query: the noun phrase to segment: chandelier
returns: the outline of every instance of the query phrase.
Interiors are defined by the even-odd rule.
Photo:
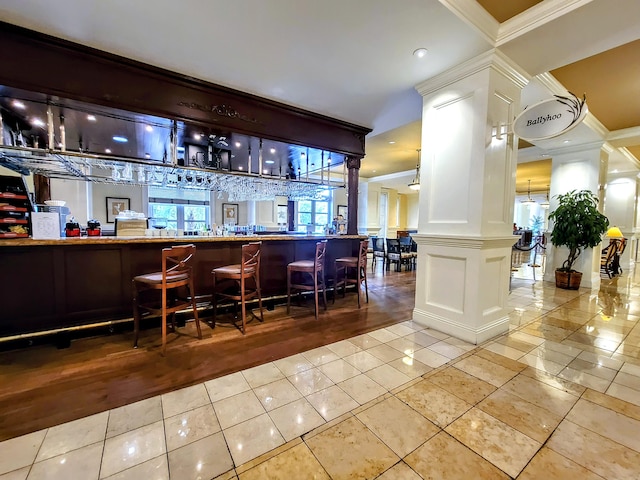
[[[416,191],[420,190],[420,155],[421,149],[417,149],[418,155],[418,162],[416,166],[416,174],[412,182],[408,185],[410,189]]]

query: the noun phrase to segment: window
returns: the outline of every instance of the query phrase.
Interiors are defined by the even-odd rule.
[[[330,198],[328,192],[326,193],[327,199],[325,200],[304,200],[298,202],[297,223],[297,231],[306,232],[307,230],[307,225],[313,225],[313,233],[323,233],[325,226],[331,223],[331,219],[329,215],[330,209]]]
[[[166,222],[166,228],[169,229],[191,231],[202,231],[208,229],[210,216],[209,195],[208,191],[202,191],[180,190],[168,187],[149,187],[149,217],[152,219],[164,219]]]

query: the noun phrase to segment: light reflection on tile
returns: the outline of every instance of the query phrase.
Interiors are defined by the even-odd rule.
[[[266,410],[269,411],[279,407],[285,405],[302,397],[298,390],[286,379],[282,379],[275,382],[256,388],[254,392]]]
[[[388,363],[388,365],[394,368],[402,373],[406,375],[411,379],[419,377],[433,370],[433,368],[428,366],[421,362],[409,356],[405,356]]]
[[[289,441],[308,432],[326,422],[306,399],[302,398],[269,412],[269,415],[286,441]]]
[[[94,415],[53,427],[49,429],[36,458],[36,461],[41,461],[93,443],[104,441],[105,437],[109,412],[104,412],[99,414]]]
[[[559,373],[559,377],[571,381],[600,392],[605,392],[612,381],[610,381],[590,374],[583,371],[567,367]]]
[[[158,421],[163,419],[161,398],[159,395],[145,400],[113,409],[109,412],[109,416],[106,437],[109,438],[126,432]]]
[[[383,387],[367,376],[364,373],[340,383],[338,386],[348,394],[352,398],[360,404],[364,404],[378,397],[387,393],[387,389]]]
[[[224,399],[213,404],[214,410],[222,428],[225,429],[249,419],[265,413],[265,410],[253,391],[249,391]]]
[[[282,436],[267,413],[259,416],[225,430],[223,433],[236,466],[241,465],[283,444],[284,440]]]
[[[357,368],[342,359],[340,359],[327,363],[317,368],[335,383],[338,383],[362,373]]]
[[[250,386],[254,388],[285,378],[285,375],[272,363],[260,365],[249,369],[243,370],[242,373]]]
[[[212,405],[207,405],[166,419],[164,423],[167,447],[167,450],[170,451],[220,431],[221,427],[217,419]]]
[[[340,357],[326,347],[318,347],[318,348],[301,353],[305,358],[315,366],[318,366],[338,359]]]
[[[336,385],[312,394],[306,397],[307,399],[322,416],[327,421],[331,420],[358,407],[358,403]]]
[[[361,348],[346,340],[341,341],[326,345],[327,348],[337,354],[341,358],[345,356],[350,355],[359,351],[361,351]]]
[[[436,368],[448,363],[451,359],[431,350],[427,347],[422,349],[415,352],[413,357],[422,363],[431,367]]]
[[[170,477],[179,479],[196,478],[209,479],[221,474],[233,468],[233,463],[224,438],[222,433],[218,433],[201,439],[168,453],[168,460]]]
[[[383,328],[381,329],[375,330],[369,333],[370,336],[381,342],[385,343],[400,337],[398,335],[393,333]]]
[[[212,403],[246,391],[250,390],[250,386],[240,371],[232,374],[208,381],[204,384],[207,390]]]
[[[34,464],[29,474],[29,479],[34,480],[64,480],[80,478],[89,480],[98,478],[103,448],[102,441],[66,453]]]
[[[162,405],[164,418],[168,418],[195,408],[211,403],[210,399],[204,384],[200,384],[178,390],[162,395]]]
[[[169,480],[169,475],[167,455],[160,455],[160,456],[142,463],[105,479],[106,480]]]
[[[383,365],[383,362],[373,355],[366,351],[361,351],[344,357],[343,360],[357,368],[360,372],[364,372],[373,368]]]
[[[300,354],[296,354],[273,362],[278,368],[285,376],[289,376],[294,375],[303,371],[313,368],[313,364]]]

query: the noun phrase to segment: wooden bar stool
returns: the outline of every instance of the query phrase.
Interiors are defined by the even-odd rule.
[[[291,288],[301,291],[314,291],[315,305],[315,317],[318,321],[319,300],[318,297],[320,287],[322,291],[325,311],[327,308],[324,268],[324,262],[327,240],[316,243],[315,260],[303,260],[292,262],[287,265],[287,315],[290,311]],[[310,274],[313,278],[313,284],[306,284],[301,282],[294,284],[291,283],[292,274],[296,272],[303,274]]]
[[[141,310],[145,311],[150,315],[162,315],[162,353],[164,356],[166,347],[167,315],[171,314],[172,326],[175,332],[175,312],[191,306],[196,323],[199,340],[202,336],[196,304],[191,262],[196,250],[195,244],[180,246],[175,246],[162,249],[162,271],[134,277],[132,281],[133,291],[134,335],[134,348],[137,348]],[[161,302],[146,301],[140,302],[141,293],[146,290],[161,290]],[[188,291],[188,296],[181,298],[177,296],[179,287],[186,287]]]
[[[260,264],[261,242],[253,242],[242,246],[242,257],[241,264],[229,265],[212,269],[213,283],[213,294],[212,298],[213,312],[213,322],[215,327],[217,308],[217,296],[225,298],[233,301],[236,307],[238,300],[241,304],[242,318],[241,332],[245,335],[246,323],[246,301],[257,297],[260,310],[260,321],[264,321],[260,285]],[[235,282],[234,286],[231,290],[219,291],[217,289],[219,283],[226,280],[231,280]]]
[[[343,290],[343,297],[344,297],[347,284],[356,284],[358,307],[359,309],[361,305],[360,299],[361,283],[364,282],[366,295],[366,301],[368,304],[368,288],[366,272],[368,240],[362,240],[359,245],[359,253],[357,257],[342,257],[335,259],[335,273],[334,302],[339,287],[342,286]],[[348,269],[352,269],[354,274],[353,277],[349,276]],[[342,278],[340,278],[340,272],[342,272]]]

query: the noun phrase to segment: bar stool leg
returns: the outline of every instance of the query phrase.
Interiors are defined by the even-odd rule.
[[[138,304],[138,289],[135,280],[132,280],[133,300],[134,324],[134,348],[138,348],[139,325],[140,319],[140,314]]]
[[[315,314],[316,322],[318,319],[318,312],[319,308],[318,301],[318,276],[315,272],[313,273],[314,279],[314,288],[315,308]]]
[[[241,304],[242,322],[242,330],[241,330],[243,335],[245,334],[246,318],[246,312],[245,289],[245,280],[244,275],[241,276],[240,285]]]
[[[166,350],[166,344],[167,322],[167,291],[163,287],[162,292],[162,313],[161,317],[162,323],[162,354],[164,357]]]
[[[199,339],[202,339],[202,335],[199,317],[198,314],[196,301],[195,296],[195,291],[193,283],[193,279],[191,276],[189,283],[189,293],[191,297],[193,310]]]
[[[290,268],[287,268],[287,314],[291,313],[290,312],[291,292],[291,272]]]
[[[366,270],[366,266],[363,270],[364,281],[365,287],[366,299],[366,303],[370,302],[369,301],[368,292],[368,288]]]
[[[260,312],[260,321],[264,323],[263,312],[263,308],[262,304],[261,291],[259,277],[258,272],[254,277],[256,285],[256,289],[258,297],[258,301]]]
[[[327,306],[326,291],[325,279],[324,270],[323,270],[320,272],[321,278],[324,306],[325,311],[327,310]]]
[[[215,272],[212,274],[213,280],[212,304],[213,308],[213,319],[212,324],[213,322],[212,328],[215,328],[216,321],[217,307],[216,285],[216,276]]]
[[[361,304],[360,300],[361,294],[360,272],[360,270],[358,266],[356,266],[356,273],[355,271],[357,281],[356,284],[357,292],[358,308],[361,308]]]

